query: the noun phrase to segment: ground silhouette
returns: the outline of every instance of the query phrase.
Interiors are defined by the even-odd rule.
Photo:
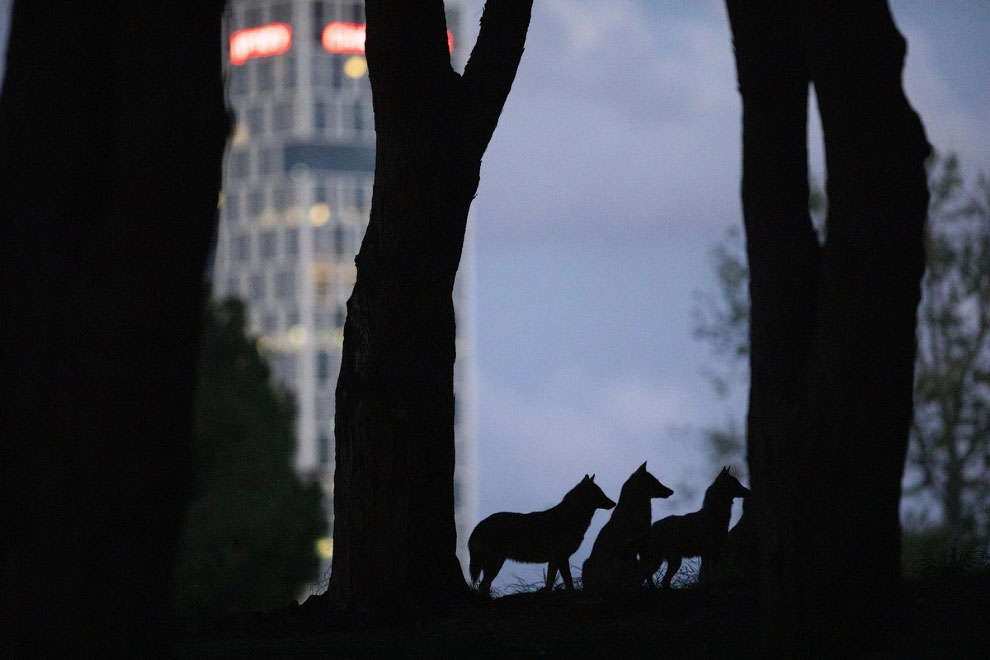
[[[246,614],[217,621],[188,622],[179,650],[182,658],[442,658],[760,658],[757,597],[750,591],[732,587],[707,585],[680,589],[638,591],[615,598],[564,590],[525,592],[494,599],[475,596],[468,605],[431,619],[384,622],[379,620],[360,622],[328,617],[322,603],[313,601],[265,613]],[[962,571],[924,576],[909,581],[904,591],[902,624],[871,658],[908,659],[945,658],[982,658],[990,644],[990,574],[986,568],[977,573]],[[844,657],[862,657],[852,646]]]

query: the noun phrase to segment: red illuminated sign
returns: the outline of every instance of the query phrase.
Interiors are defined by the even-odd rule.
[[[235,31],[231,36],[229,44],[230,60],[233,65],[242,65],[249,59],[255,57],[265,57],[285,53],[290,49],[292,41],[292,31],[291,26],[285,23],[272,23],[267,25]]]
[[[322,42],[324,49],[331,53],[340,54],[346,54],[363,55],[365,52],[366,24],[339,22],[332,22],[326,25],[322,33]],[[448,47],[451,53],[453,50],[453,34],[448,30],[447,35]]]

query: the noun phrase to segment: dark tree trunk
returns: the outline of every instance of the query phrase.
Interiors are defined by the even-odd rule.
[[[748,450],[762,554],[764,601],[768,636],[776,651],[793,653],[805,645],[820,650],[822,639],[864,640],[890,622],[899,578],[899,537],[898,504],[911,413],[916,314],[924,262],[922,231],[928,196],[923,163],[929,149],[920,123],[900,88],[904,46],[883,0],[851,0],[835,3],[727,0],[733,31],[743,110],[743,201],[751,274],[751,387]],[[807,212],[806,99],[808,81],[814,82],[825,133],[829,205],[826,243],[819,249]]]
[[[0,407],[0,608],[3,657],[149,657],[169,655],[173,555],[188,494],[188,458],[204,267],[215,222],[222,150],[227,130],[218,50],[221,2],[61,2],[29,1],[14,4],[6,79],[0,104]]]
[[[328,595],[333,609],[360,614],[429,613],[467,593],[455,552],[453,396],[454,334],[453,284],[460,258],[468,211],[479,182],[480,163],[510,89],[522,53],[530,17],[532,0],[487,0],[478,41],[462,78],[450,68],[443,0],[396,2],[366,1],[368,58],[377,133],[376,173],[370,224],[356,260],[358,276],[348,307],[342,363],[336,394],[336,462],[334,504],[334,556]]]

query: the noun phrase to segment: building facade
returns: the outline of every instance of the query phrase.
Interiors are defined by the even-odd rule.
[[[294,392],[297,410],[295,470],[305,478],[319,481],[324,491],[328,514],[332,516],[334,449],[334,394],[340,363],[346,307],[356,276],[355,259],[369,219],[375,160],[375,139],[371,94],[364,54],[364,3],[350,0],[234,0],[228,3],[224,47],[229,103],[234,116],[234,127],[224,167],[223,192],[213,274],[214,295],[240,297],[247,305],[249,329],[272,364],[274,380]],[[474,379],[472,328],[472,241],[469,229],[455,292],[458,335],[455,374],[457,462],[455,484],[458,553],[466,567],[466,539],[476,515]],[[456,7],[447,7],[454,63],[462,60],[462,46],[453,35],[458,33]],[[332,541],[324,539],[318,549],[326,561],[332,555]]]

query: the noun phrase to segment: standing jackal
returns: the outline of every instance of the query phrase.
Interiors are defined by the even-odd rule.
[[[648,547],[641,557],[642,576],[652,584],[652,576],[660,567],[663,561],[667,561],[667,569],[662,580],[662,587],[669,587],[672,578],[679,568],[683,558],[700,556],[702,560],[699,579],[704,580],[718,562],[721,551],[727,536],[733,498],[745,498],[751,491],[741,485],[739,481],[729,473],[729,468],[725,467],[705,492],[702,508],[698,511],[684,515],[674,515],[666,517],[653,524],[650,531]]]
[[[567,589],[573,589],[568,558],[579,548],[596,509],[610,509],[616,506],[594,482],[594,476],[585,475],[584,479],[566,494],[559,504],[545,511],[526,513],[501,512],[493,514],[480,522],[471,533],[468,543],[470,558],[469,568],[472,582],[476,584],[483,570],[483,577],[478,590],[487,597],[490,593],[490,586],[506,559],[528,563],[548,562],[546,589],[552,589],[558,569]]]
[[[637,555],[643,551],[650,531],[651,511],[651,498],[668,498],[674,492],[661,483],[646,470],[646,461],[623,483],[618,503],[609,520],[599,533],[590,555],[584,564],[582,578],[585,590],[623,590],[636,588],[642,581],[639,577]]]

